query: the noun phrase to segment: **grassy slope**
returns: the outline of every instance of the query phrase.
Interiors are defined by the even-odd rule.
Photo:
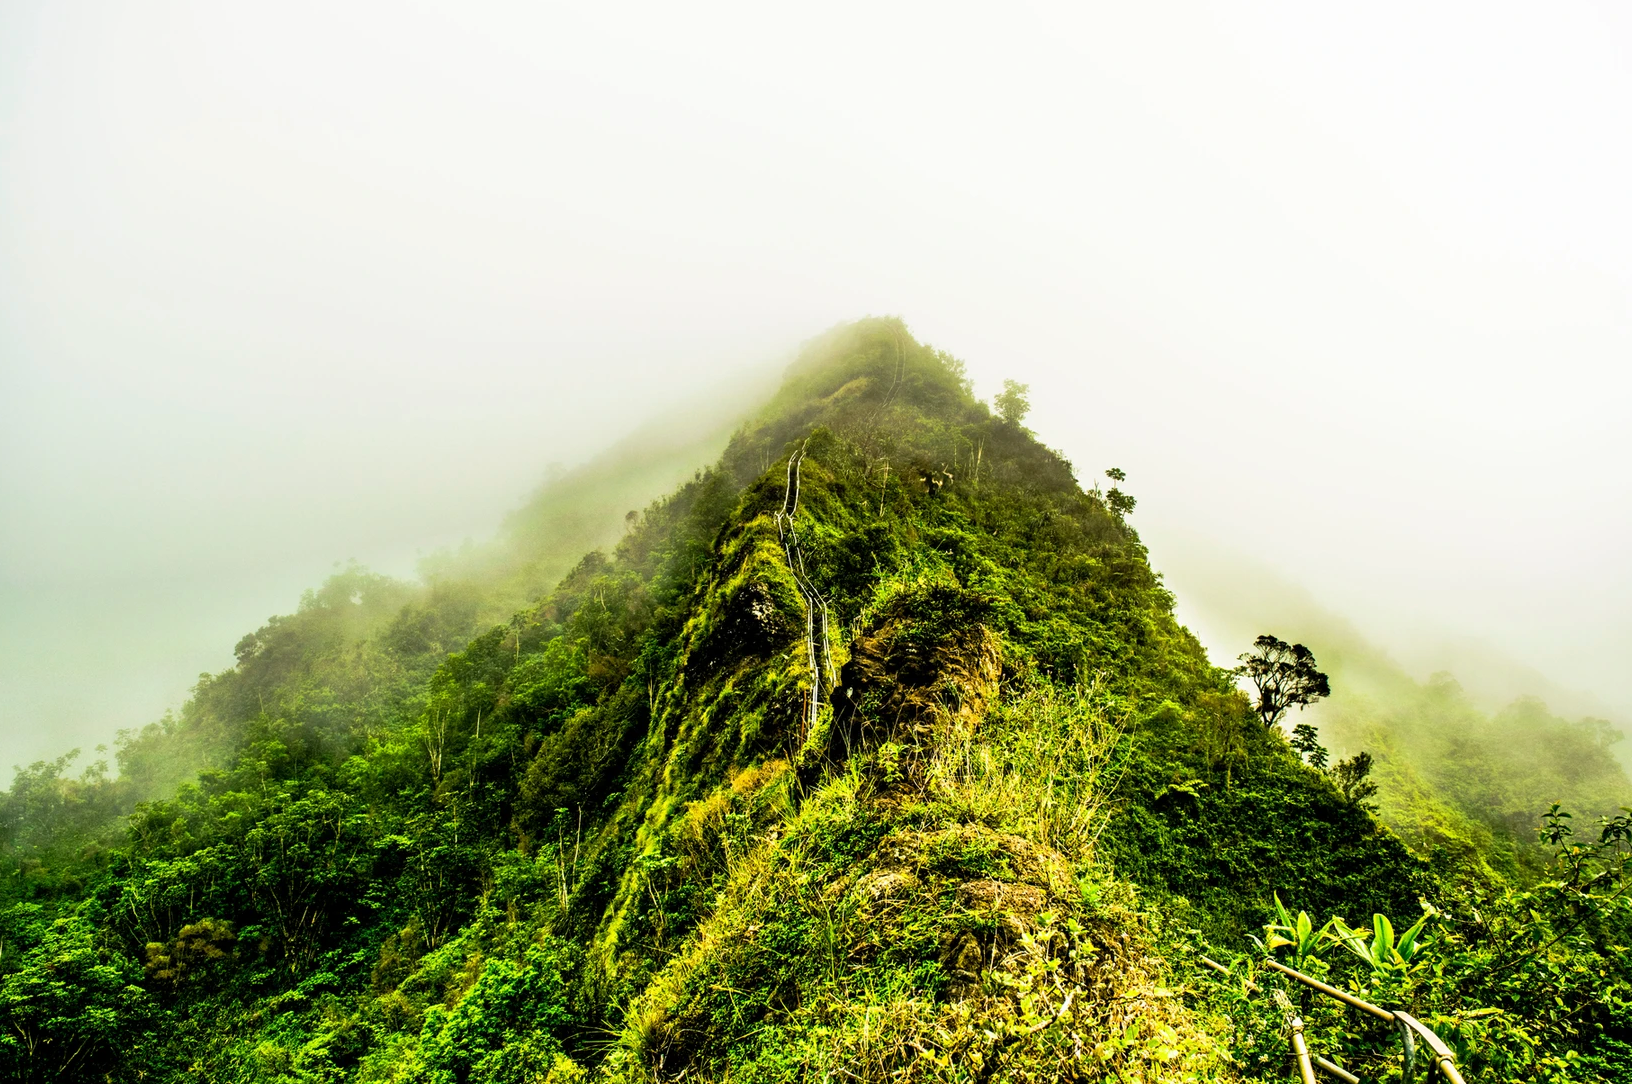
[[[1099,853],[1215,931],[1236,935],[1279,886],[1312,906],[1397,907],[1417,893],[1421,871],[1369,819],[1247,722],[1247,715],[1178,624],[1133,532],[1078,486],[1062,459],[972,401],[953,367],[885,322],[844,329],[812,347],[761,424],[738,435],[719,468],[649,515],[609,562],[588,562],[529,620],[544,642],[577,644],[561,663],[601,688],[541,726],[512,816],[539,867],[557,872],[556,894],[536,919],[581,948],[581,1012],[619,1031],[608,1069],[778,1074],[850,1051],[881,1015],[893,1022],[874,1069],[933,1072],[932,1047],[953,1075],[983,1066],[1045,1065],[1081,1040],[1042,1029],[1020,1051],[998,1026],[1037,1009],[1035,999],[991,994],[993,969],[1017,983],[1052,981],[1095,1031],[1130,1002],[1120,1057],[1211,1057],[1204,1030],[1173,1028],[1182,1011],[1137,996],[1161,971],[1139,940],[1110,863],[1096,860],[1100,791],[1069,798],[1095,829],[1058,840],[1023,814],[1060,776],[1030,777],[1017,750],[1037,725],[1020,704],[1070,700],[1070,726],[1124,735],[1069,766],[1067,782],[1114,760],[1121,804]],[[801,649],[802,609],[773,522],[785,499],[786,454],[802,448],[799,528],[812,576],[836,617],[833,652],[842,692],[808,733],[801,720],[812,678]],[[1239,730],[1250,757],[1229,783],[1212,788],[1188,721],[1201,704]],[[500,687],[491,726],[532,695],[512,680],[527,642],[476,644],[461,663]],[[963,721],[986,714],[1019,722],[961,736],[968,753],[957,767],[940,755]],[[1008,806],[965,794],[1008,785],[1025,795]],[[577,1057],[596,1060],[594,1047],[568,1041]],[[511,726],[537,726],[521,709]]]

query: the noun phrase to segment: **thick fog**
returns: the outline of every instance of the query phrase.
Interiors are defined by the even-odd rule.
[[[1267,566],[1422,673],[1458,656],[1528,673],[1632,723],[1629,403],[1632,375],[1632,16],[1619,4],[1074,4],[1055,7],[610,5],[83,3],[12,0],[0,7],[0,766],[96,744],[178,705],[200,671],[229,665],[234,642],[347,559],[409,575],[419,554],[488,534],[554,463],[577,464],[648,419],[749,382],[827,325],[868,314],[900,314],[917,336],[965,359],[983,394],[1009,376],[1032,385],[1031,427],[1091,476],[1119,465],[1140,503],[1133,517],[1218,661],[1252,620],[1205,612],[1206,576],[1229,576],[1227,553]]]

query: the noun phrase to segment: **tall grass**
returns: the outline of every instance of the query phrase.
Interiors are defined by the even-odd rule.
[[[956,817],[1036,840],[1077,861],[1089,859],[1108,814],[1107,799],[1115,785],[1124,730],[1121,720],[1110,717],[1095,685],[1081,685],[1064,690],[1039,681],[1003,698],[980,721],[951,715],[945,735],[927,752],[926,781],[929,795]]]

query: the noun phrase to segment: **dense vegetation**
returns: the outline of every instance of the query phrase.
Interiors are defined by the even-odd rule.
[[[1321,711],[1322,732],[1336,750],[1371,749],[1378,763],[1380,818],[1421,853],[1440,853],[1451,862],[1487,861],[1508,876],[1527,881],[1542,876],[1554,850],[1537,839],[1538,814],[1556,800],[1567,799],[1577,818],[1612,816],[1631,799],[1626,774],[1614,754],[1622,736],[1607,721],[1595,718],[1566,719],[1555,715],[1537,698],[1521,698],[1492,713],[1477,708],[1452,675],[1440,672],[1421,684],[1397,675],[1380,687],[1357,674],[1344,698]]]
[[[559,541],[501,559],[448,563],[422,588],[349,569],[238,645],[236,667],[202,681],[182,713],[122,741],[117,778],[99,766],[73,778],[66,760],[21,771],[5,800],[0,1061],[15,1079],[523,1082],[590,1079],[875,1080],[1188,1079],[1275,1076],[1285,1071],[1261,973],[1217,983],[1197,975],[1195,952],[1243,958],[1264,922],[1286,926],[1300,963],[1412,1009],[1460,1042],[1468,1069],[1519,1079],[1608,1080],[1629,1071],[1626,839],[1614,825],[1568,838],[1553,813],[1555,865],[1507,875],[1482,859],[1428,861],[1373,818],[1363,789],[1287,743],[1184,630],[1128,519],[1133,498],[1080,485],[1070,465],[1023,428],[1024,387],[1010,385],[1000,415],[973,399],[958,361],[914,342],[896,321],[843,326],[809,345],[776,396],[711,465],[627,522],[616,546],[564,560]],[[1406,954],[1342,925],[1277,920],[1277,899],[1316,916],[1430,918]],[[1323,1018],[1333,1054],[1381,1070],[1378,1036]],[[1373,960],[1348,968],[1330,946]]]

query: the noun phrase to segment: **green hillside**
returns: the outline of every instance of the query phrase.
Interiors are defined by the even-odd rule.
[[[1176,539],[1164,548],[1165,569],[1183,587],[1185,607],[1205,621],[1214,637],[1245,644],[1258,628],[1272,628],[1313,648],[1333,681],[1333,695],[1306,713],[1335,757],[1367,751],[1375,757],[1378,817],[1416,852],[1450,863],[1489,862],[1523,882],[1544,876],[1550,850],[1537,842],[1536,825],[1554,801],[1589,821],[1632,804],[1632,785],[1624,769],[1629,744],[1610,723],[1593,715],[1553,710],[1541,697],[1567,704],[1577,699],[1509,659],[1473,649],[1462,650],[1456,672],[1441,670],[1419,680],[1347,622],[1254,561],[1193,540]]]
[[[1320,935],[1292,947],[1305,969],[1416,1014],[1454,1042],[1470,1079],[1611,1081],[1632,1072],[1624,837],[1577,825],[1578,848],[1511,878],[1482,856],[1450,863],[1383,826],[1350,780],[1304,761],[1182,627],[1130,521],[1131,498],[1090,485],[1026,429],[1017,395],[997,414],[973,398],[959,361],[915,342],[897,320],[862,320],[811,341],[768,403],[672,492],[627,519],[619,506],[645,476],[626,458],[561,503],[518,514],[499,547],[438,562],[417,586],[350,569],[238,644],[236,667],[204,680],[179,714],[122,744],[117,778],[44,764],[21,773],[5,801],[0,1062],[15,1079],[441,1082],[1270,1079],[1286,1076],[1284,1042],[1251,941],[1284,905],[1313,915],[1428,923],[1423,948],[1359,957]],[[1399,1079],[1392,1034],[1305,1005],[1323,1048],[1371,1078]],[[1197,952],[1238,962],[1228,981],[1198,973]],[[1451,781],[1421,777],[1438,802]]]

